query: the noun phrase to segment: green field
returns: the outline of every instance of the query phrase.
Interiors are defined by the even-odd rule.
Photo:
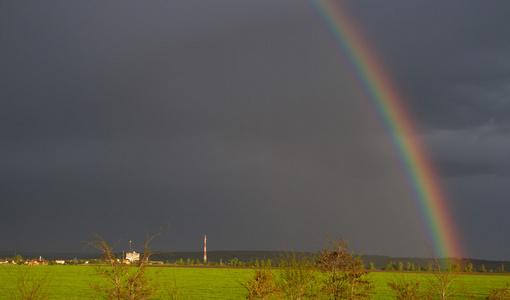
[[[253,270],[237,268],[210,268],[188,267],[150,267],[148,272],[153,273],[160,270],[160,284],[162,288],[158,295],[158,299],[168,299],[167,290],[171,289],[177,282],[177,287],[182,290],[182,295],[186,295],[190,299],[244,299],[245,289],[238,283],[247,281],[253,274]],[[48,273],[49,283],[49,293],[50,299],[93,299],[98,297],[91,289],[89,284],[100,283],[103,279],[97,276],[91,266],[0,266],[0,299],[8,299],[14,289],[17,271],[29,268],[28,273],[37,278]],[[465,286],[473,296],[483,299],[491,289],[505,287],[505,281],[510,281],[510,275],[470,275],[459,275],[458,284]],[[422,273],[372,272],[371,275],[376,287],[376,299],[394,299],[394,295],[386,283],[401,278],[418,280],[422,282],[426,282],[426,277],[432,274]],[[453,299],[470,299],[464,296],[457,296]]]

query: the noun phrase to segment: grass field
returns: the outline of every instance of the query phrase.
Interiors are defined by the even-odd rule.
[[[253,270],[236,268],[208,268],[186,267],[152,267],[148,269],[151,274],[161,269],[160,280],[161,290],[158,294],[158,299],[167,299],[169,290],[177,284],[185,299],[244,299],[245,289],[238,283],[247,281],[253,274]],[[89,284],[96,284],[102,282],[102,278],[98,277],[91,266],[0,266],[0,299],[8,299],[15,286],[14,280],[18,271],[29,268],[28,273],[38,279],[48,273],[49,287],[48,293],[51,299],[93,299],[98,297],[91,289]],[[473,296],[483,299],[491,289],[505,287],[505,281],[510,281],[510,275],[470,275],[460,275],[457,282],[466,287]],[[415,279],[425,283],[427,277],[432,274],[422,273],[371,272],[377,293],[375,299],[394,299],[394,295],[386,283],[392,280],[397,280],[402,277],[408,279]],[[457,296],[452,299],[470,299],[464,296]]]

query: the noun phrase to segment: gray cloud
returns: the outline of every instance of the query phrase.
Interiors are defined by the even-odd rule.
[[[435,148],[436,156],[439,161],[439,164],[445,168],[442,173],[446,175],[455,176],[494,175],[507,177],[509,168],[508,162],[510,146],[508,131],[501,131],[495,122],[492,120],[474,129],[470,128],[461,130],[443,130],[434,132],[429,135],[427,143]]]
[[[508,4],[499,2],[481,3],[459,3],[435,1],[424,3],[419,2],[393,1],[389,3],[372,3],[360,1],[349,3],[349,7],[362,21],[364,27],[379,55],[395,78],[397,87],[402,91],[407,103],[420,123],[424,128],[435,127],[462,128],[470,125],[476,127],[493,119],[491,107],[485,105],[484,98],[474,102],[471,95],[469,101],[458,90],[468,87],[476,94],[505,88],[508,83],[508,51],[510,44],[506,23]],[[461,111],[474,111],[468,116],[463,116]]]
[[[145,227],[153,228],[171,222],[169,235],[154,245],[171,251],[200,249],[200,237],[205,233],[211,237],[211,249],[279,249],[283,247],[310,250],[322,246],[318,239],[328,233],[349,238],[355,250],[376,254],[425,256],[419,221],[386,134],[361,93],[321,22],[307,3],[259,1],[238,3],[180,2],[143,4],[129,1],[121,5],[99,2],[4,4],[1,13],[0,86],[2,101],[0,124],[2,199],[12,212],[2,219],[3,250],[80,251],[80,241],[93,231],[113,240],[143,238]],[[469,220],[480,218],[477,206],[481,197],[487,205],[483,215],[491,215],[491,209],[505,206],[500,197],[490,193],[495,189],[508,196],[503,183],[508,174],[508,95],[509,41],[504,10],[499,2],[456,5],[442,2],[414,3],[395,1],[390,5],[361,1],[345,3],[393,76],[419,126],[421,138],[430,152],[454,207],[464,213],[459,218],[461,232],[474,231],[473,237],[497,236],[508,221],[500,216],[474,229]],[[465,236],[468,255],[484,258],[506,258],[504,252],[491,251]]]

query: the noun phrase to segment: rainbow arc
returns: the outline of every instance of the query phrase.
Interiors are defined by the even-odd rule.
[[[411,200],[420,213],[420,217],[426,230],[426,240],[439,257],[462,257],[461,246],[453,217],[444,194],[437,179],[437,175],[425,149],[417,138],[416,130],[412,119],[405,107],[401,96],[369,44],[350,17],[346,10],[338,1],[330,0],[311,0],[312,5],[319,15],[321,20],[331,35],[334,42],[349,65],[360,86],[360,90],[375,108],[391,140],[405,174],[413,196]]]

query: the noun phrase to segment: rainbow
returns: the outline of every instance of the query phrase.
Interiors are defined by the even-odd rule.
[[[434,168],[424,148],[416,138],[416,134],[411,117],[404,107],[401,97],[389,78],[389,74],[385,70],[358,28],[338,1],[332,0],[309,0],[313,7],[332,36],[334,41],[354,73],[362,91],[376,109],[381,120],[386,128],[408,181],[413,197],[414,205],[420,213],[419,217],[422,221],[425,228],[425,241],[438,257],[461,257],[461,246],[453,218],[444,195],[436,178]]]

